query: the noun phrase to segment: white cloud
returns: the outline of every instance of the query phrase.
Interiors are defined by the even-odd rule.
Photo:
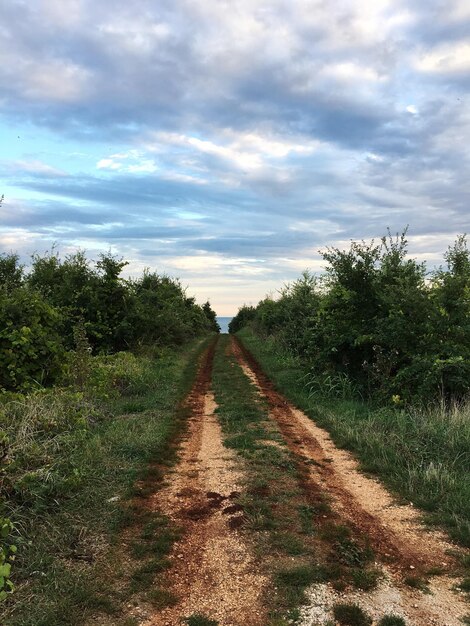
[[[48,176],[60,177],[64,177],[68,175],[65,171],[49,165],[39,160],[34,159],[30,160],[3,161],[8,168],[13,171],[20,171],[35,174],[40,174]]]
[[[458,73],[466,73],[470,71],[470,43],[464,42],[458,42],[456,43],[446,44],[424,54],[418,59],[415,62],[417,69],[423,72],[439,74]]]
[[[318,246],[348,244],[350,239],[382,234],[388,225],[397,230],[410,223],[415,250],[434,259],[438,242],[447,242],[468,220],[468,187],[470,120],[465,92],[470,64],[470,43],[463,41],[465,21],[470,17],[468,0],[427,5],[406,0],[343,0],[327,4],[311,0],[219,0],[162,0],[156,3],[95,0],[40,0],[0,4],[1,108],[10,124],[48,127],[61,142],[61,160],[49,156],[52,142],[43,147],[34,138],[22,153],[17,141],[10,144],[12,166],[3,167],[11,185],[21,186],[21,198],[29,198],[19,221],[12,214],[10,224],[30,224],[31,231],[13,230],[0,244],[36,248],[37,242],[55,240],[105,251],[113,240],[115,249],[140,267],[147,262],[179,275],[200,293],[214,296],[217,309],[232,312],[243,300],[255,300],[307,267],[319,268]],[[88,155],[71,174],[69,156],[78,150]],[[48,163],[67,163],[68,176]]]

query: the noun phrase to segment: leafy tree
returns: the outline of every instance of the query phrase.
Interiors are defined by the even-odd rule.
[[[64,351],[61,338],[58,330],[62,322],[60,312],[52,306],[36,291],[21,287],[9,293],[0,290],[0,389],[24,389],[53,382],[61,371]]]
[[[431,281],[427,280],[425,266],[408,256],[406,231],[393,238],[390,233],[378,242],[352,242],[348,251],[330,247],[322,255],[327,264],[326,272],[320,281],[305,273],[296,281],[282,289],[278,299],[266,298],[255,307],[242,307],[231,324],[231,332],[236,332],[249,322],[260,333],[273,336],[287,350],[302,359],[317,376],[336,376],[348,381],[363,394],[388,402],[416,399],[426,402],[438,395],[444,396],[447,402],[464,397],[470,390],[470,256],[465,237],[459,237],[446,254],[447,267],[436,272]]]
[[[19,255],[11,253],[12,254],[0,254],[0,288],[9,291],[19,287],[23,283],[24,275],[24,270],[23,266],[19,264]]]
[[[155,344],[161,346],[180,344],[194,336],[218,330],[215,313],[208,302],[199,307],[194,298],[188,296],[178,280],[146,271],[136,280],[125,280],[121,275],[128,262],[109,254],[102,254],[96,263],[89,262],[82,250],[67,256],[63,261],[54,250],[46,255],[33,255],[31,272],[25,276],[16,254],[0,256],[0,347],[4,351],[0,355],[0,387],[22,389],[35,384],[48,384],[53,382],[59,371],[64,348],[72,351],[76,346],[77,331],[95,353],[108,353]]]
[[[251,306],[243,305],[239,310],[236,316],[230,321],[229,326],[229,333],[235,333],[245,326],[251,321],[255,319],[256,313],[255,307]]]
[[[216,318],[216,314],[211,307],[210,302],[206,301],[202,306],[203,312],[209,323],[209,329],[215,332],[220,333],[220,327],[218,323]]]

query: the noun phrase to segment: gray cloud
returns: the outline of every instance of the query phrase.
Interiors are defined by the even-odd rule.
[[[27,146],[28,152],[11,157],[2,149],[0,173],[5,184],[23,199],[8,197],[0,216],[4,236],[0,246],[46,246],[57,239],[65,246],[88,245],[97,250],[113,245],[139,263],[160,258],[182,276],[197,276],[203,286],[200,258],[207,255],[218,293],[227,275],[235,286],[242,277],[257,282],[291,277],[311,261],[318,265],[317,249],[326,244],[382,234],[387,226],[399,231],[408,223],[420,254],[424,254],[426,237],[434,260],[440,235],[443,249],[453,235],[468,228],[469,207],[470,123],[468,112],[470,15],[463,2],[360,2],[322,3],[315,0],[236,0],[232,3],[179,0],[112,2],[101,0],[41,0],[34,4],[15,0],[0,7],[1,113],[5,124],[45,129],[64,140],[64,148],[91,145],[98,158],[80,169],[50,164],[37,145]],[[253,267],[249,257],[270,262]]]

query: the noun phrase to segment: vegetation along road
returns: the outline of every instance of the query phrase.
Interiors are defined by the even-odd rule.
[[[409,503],[398,502],[378,481],[359,472],[357,461],[347,452],[336,447],[327,433],[285,399],[275,388],[244,344],[234,337],[223,336],[202,353],[196,380],[185,404],[189,410],[188,427],[180,443],[178,461],[168,473],[163,487],[140,503],[153,514],[164,515],[181,534],[171,550],[168,569],[156,578],[165,589],[165,599],[157,609],[137,600],[129,614],[146,626],[187,624],[254,625],[298,623],[303,624],[414,624],[418,626],[458,626],[469,612],[465,595],[458,587],[468,563],[468,553],[450,542],[443,533],[424,527],[418,511]]]
[[[69,572],[68,585],[72,585],[73,575],[86,576],[82,570],[96,570],[96,562],[106,569],[90,598],[64,597],[63,604],[48,600],[54,609],[36,617],[38,624],[113,624],[231,626],[354,624],[459,626],[469,610],[465,589],[459,588],[470,562],[469,552],[450,541],[443,532],[423,526],[420,511],[391,495],[378,480],[361,472],[352,454],[336,447],[328,433],[280,394],[244,343],[232,335],[204,341],[192,354],[194,382],[178,408],[180,427],[172,435],[177,444],[177,454],[161,454],[137,480],[127,505],[127,516],[110,546],[87,545],[87,537],[76,538],[77,555],[69,555],[62,566]],[[65,611],[66,604],[86,606],[84,614],[69,616]],[[29,623],[23,612],[10,611],[11,624]],[[18,590],[19,600],[28,600],[28,584]],[[114,553],[112,558],[99,552],[106,549]]]
[[[370,348],[362,323],[380,330],[391,315],[380,298],[381,272],[415,272],[393,246],[379,264],[368,264],[375,297],[351,298],[354,272],[359,268],[361,290],[365,289],[364,268],[353,255],[329,254],[339,268],[327,289],[318,289],[307,274],[275,300],[264,299],[256,308],[243,307],[230,326],[231,334],[219,335],[211,305],[199,306],[171,279],[147,274],[131,284],[118,278],[122,264],[108,257],[93,271],[80,256],[62,263],[56,258],[38,259],[29,278],[21,276],[14,257],[4,258],[4,273],[11,278],[2,294],[0,314],[15,320],[27,301],[41,329],[51,325],[51,335],[36,333],[34,351],[22,319],[17,330],[9,323],[2,339],[17,347],[4,353],[8,363],[0,396],[3,514],[0,558],[1,623],[10,626],[368,626],[458,626],[470,622],[469,412],[465,397],[464,358],[435,359],[450,393],[418,405],[412,382],[422,376],[422,388],[438,390],[418,366],[403,358],[393,378],[376,343]],[[461,275],[448,272],[432,286],[417,280],[401,299],[439,303],[439,326],[446,311],[443,289],[464,289]],[[96,291],[121,296],[122,304],[113,317],[95,316],[95,303],[83,304]],[[406,403],[388,386],[404,375],[411,395]],[[344,330],[339,351],[330,349],[328,342],[338,341],[327,325]],[[354,306],[359,343],[347,323],[349,306]],[[80,295],[80,307],[74,310],[65,291],[72,277],[71,293]],[[371,367],[351,368],[354,359],[365,364],[367,352],[383,378]],[[314,371],[307,350],[316,350],[316,366],[323,358],[325,371]],[[68,351],[55,334],[56,322],[65,327]],[[468,252],[462,239],[453,254],[468,260]],[[42,371],[55,383],[37,386],[37,372]],[[430,349],[431,319],[426,329],[422,351]],[[451,307],[465,331],[466,313]],[[162,341],[162,330],[171,318],[172,334]],[[304,310],[302,342],[295,343]],[[161,319],[151,314],[157,302],[162,307]],[[376,306],[367,316],[355,309]],[[49,361],[43,357],[47,346],[54,348]],[[91,356],[89,336],[95,344],[96,356]],[[15,360],[23,350],[25,367]]]

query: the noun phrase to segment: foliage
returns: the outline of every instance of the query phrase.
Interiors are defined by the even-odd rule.
[[[216,330],[214,325],[215,315],[208,302],[202,307],[197,305],[194,298],[188,297],[178,281],[167,276],[145,271],[142,277],[130,283],[132,301],[126,321],[127,327],[127,340],[129,344],[135,346],[155,343],[163,345],[179,345],[196,335]]]
[[[254,319],[256,315],[256,309],[251,306],[243,305],[239,310],[236,316],[230,321],[229,326],[229,333],[235,333],[246,325],[246,324]]]
[[[11,563],[14,561],[17,550],[17,546],[8,541],[13,529],[13,525],[8,518],[0,517],[0,602],[4,601],[8,596],[8,594],[13,592],[14,586],[10,578],[11,572]]]
[[[92,264],[81,250],[65,257],[62,261],[54,250],[44,256],[34,255],[30,272],[26,275],[17,254],[0,255],[0,389],[19,390],[53,383],[61,376],[68,359],[63,358],[65,351],[75,351],[75,385],[83,387],[89,354],[110,354],[129,349],[136,350],[148,346],[174,346],[206,333],[220,331],[214,313],[208,301],[202,307],[188,296],[178,280],[146,270],[138,279],[126,280],[120,275],[128,262],[108,254],[101,254],[97,262]]]
[[[369,626],[373,622],[362,609],[356,604],[339,603],[334,605],[333,610],[334,616],[336,621],[343,626]]]
[[[436,271],[428,281],[425,265],[407,257],[406,231],[395,238],[389,234],[378,243],[353,242],[348,250],[330,248],[323,252],[323,258],[327,262],[326,273],[317,280],[308,273],[281,290],[277,299],[266,298],[255,307],[243,307],[231,322],[231,332],[236,332],[249,323],[264,337],[273,337],[280,346],[308,366],[311,372],[308,383],[311,388],[321,387],[326,380],[344,396],[345,390],[386,403],[401,404],[415,399],[424,403],[440,396],[447,405],[464,398],[470,390],[470,256],[465,237],[461,236],[445,255],[447,266]]]
[[[60,372],[64,352],[59,331],[62,320],[60,312],[48,303],[41,294],[26,287],[20,287],[10,292],[0,288],[0,389],[26,389],[48,384],[55,380]]]
[[[212,309],[209,301],[206,301],[202,307],[203,312],[210,324],[210,330],[215,332],[220,333],[220,326],[217,321],[215,311]]]
[[[15,254],[0,254],[0,288],[9,292],[13,289],[19,287],[22,283],[24,275],[24,268],[19,263],[19,255]]]
[[[392,615],[387,615],[381,618],[379,622],[378,621],[378,626],[406,626],[406,623],[404,619],[400,616],[395,615],[391,614]]]
[[[218,626],[218,622],[209,618],[204,615],[197,613],[185,619],[185,623],[189,626]]]
[[[151,357],[128,352],[90,357],[85,376],[81,379],[82,389],[64,388],[39,389],[26,393],[6,392],[0,395],[0,458],[4,460],[0,486],[0,497],[4,502],[3,514],[14,522],[13,537],[19,555],[12,573],[16,590],[0,608],[0,622],[14,626],[78,626],[100,611],[116,611],[132,597],[137,580],[153,580],[157,574],[156,561],[162,566],[176,531],[162,517],[144,507],[133,507],[128,499],[137,494],[136,481],[158,486],[162,477],[154,467],[171,463],[175,452],[171,443],[187,415],[181,403],[193,381],[198,361],[197,356],[207,343],[197,341],[183,350],[166,349]],[[124,524],[131,524],[138,552],[122,560],[122,545],[115,540]],[[170,601],[170,595],[162,592],[159,602]],[[164,575],[158,584],[165,589]]]

